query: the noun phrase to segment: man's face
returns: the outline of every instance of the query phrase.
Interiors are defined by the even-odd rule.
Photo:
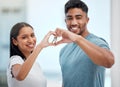
[[[89,18],[88,18],[86,13],[83,11],[81,10],[83,9],[77,8],[72,8],[71,10],[70,8],[66,14],[66,19],[65,20],[68,30],[79,35],[84,35],[84,34],[87,29],[87,25]]]

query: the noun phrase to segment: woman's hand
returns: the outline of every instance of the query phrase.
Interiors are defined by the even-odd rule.
[[[55,36],[55,32],[51,31],[50,30],[47,34],[46,36],[45,34],[45,36],[41,42],[40,44],[42,48],[44,48],[50,46],[55,46],[55,44],[51,42],[49,42],[49,39],[51,35]]]

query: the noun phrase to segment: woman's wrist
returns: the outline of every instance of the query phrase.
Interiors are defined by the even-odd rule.
[[[45,47],[40,43],[35,47],[41,50]]]

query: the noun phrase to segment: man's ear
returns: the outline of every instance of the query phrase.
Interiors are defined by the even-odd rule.
[[[19,45],[17,44],[17,40],[13,38],[12,37],[12,41],[15,46]]]
[[[66,24],[66,17],[64,20]]]
[[[87,24],[89,21],[89,16],[87,19]]]

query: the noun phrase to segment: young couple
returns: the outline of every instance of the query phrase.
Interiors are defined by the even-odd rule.
[[[32,26],[24,22],[18,23],[13,26],[10,33],[10,60],[7,72],[8,87],[47,87],[47,82],[43,74],[40,66],[36,61],[38,55],[41,51],[44,48],[50,46],[55,46],[64,43],[68,43],[66,46],[61,49],[60,56],[60,63],[62,74],[62,86],[65,87],[104,87],[105,69],[106,68],[111,68],[114,63],[114,57],[109,47],[107,42],[104,39],[97,36],[89,32],[87,28],[87,25],[89,21],[88,12],[88,8],[86,4],[83,1],[79,0],[69,0],[65,5],[65,19],[66,25],[68,30],[58,28],[54,31],[50,31],[36,47],[36,39],[33,28]],[[61,40],[54,43],[48,41],[51,35],[53,35],[56,37],[62,37],[62,39]]]

